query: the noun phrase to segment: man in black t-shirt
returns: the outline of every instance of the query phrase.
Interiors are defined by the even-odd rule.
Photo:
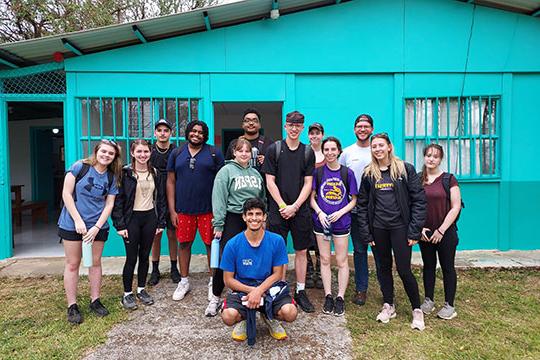
[[[305,291],[305,284],[307,265],[307,250],[312,244],[312,224],[310,207],[307,200],[311,192],[313,174],[315,162],[315,156],[312,149],[299,141],[299,137],[304,128],[304,116],[296,110],[286,115],[285,129],[287,134],[286,139],[275,143],[268,147],[262,170],[265,174],[269,196],[268,230],[279,234],[286,240],[290,230],[292,236],[295,253],[295,270],[297,282],[295,300],[304,312],[313,312],[314,308],[309,300]]]
[[[154,133],[156,141],[152,148],[150,163],[155,169],[161,173],[163,181],[161,185],[165,190],[166,186],[167,171],[166,170],[168,158],[170,154],[176,146],[169,141],[172,133],[172,128],[167,120],[161,119],[156,124]],[[178,247],[175,233],[175,229],[170,219],[167,208],[166,218],[167,220],[167,235],[169,246],[169,250],[171,266],[171,278],[174,283],[178,283],[180,279],[177,263],[178,253]],[[153,242],[151,259],[152,261],[152,272],[149,281],[149,285],[154,285],[158,284],[160,278],[159,265],[162,233],[156,235]]]
[[[267,148],[274,142],[272,140],[260,134],[261,124],[261,117],[258,111],[252,108],[249,108],[244,111],[242,126],[244,133],[241,137],[249,141],[252,146],[252,158],[249,164],[260,172],[264,161]],[[233,140],[229,145],[226,152],[225,157],[226,160],[231,160],[233,157],[233,148],[236,140]]]

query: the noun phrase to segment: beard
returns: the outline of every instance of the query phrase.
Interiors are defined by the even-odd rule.
[[[188,138],[188,140],[189,144],[193,146],[194,147],[198,147],[204,145],[204,141],[196,142],[195,142],[190,138],[192,137]]]

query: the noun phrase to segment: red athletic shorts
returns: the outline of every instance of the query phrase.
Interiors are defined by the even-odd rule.
[[[213,234],[212,221],[213,217],[212,213],[198,214],[195,215],[178,213],[178,225],[176,229],[176,235],[179,242],[181,243],[194,241],[197,228],[203,241],[207,245],[211,245]]]

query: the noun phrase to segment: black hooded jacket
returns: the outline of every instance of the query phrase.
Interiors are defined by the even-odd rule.
[[[413,240],[420,240],[421,236],[421,232],[425,222],[427,214],[427,203],[424,189],[413,165],[405,162],[407,177],[399,177],[394,183],[396,201],[400,209],[401,216],[406,225],[408,223],[407,238]],[[373,241],[373,226],[375,207],[375,179],[368,177],[364,174],[362,177],[357,206],[360,238],[366,245]]]
[[[130,165],[126,165],[122,170],[122,179],[119,188],[119,192],[116,196],[111,218],[112,217],[114,227],[118,230],[126,230],[133,213],[133,208],[135,199],[137,180],[133,174],[133,171]],[[154,210],[158,220],[158,228],[165,229],[167,224],[165,216],[166,214],[166,199],[164,183],[162,177],[165,176],[161,174],[156,170],[154,170],[154,181],[155,187],[153,195]]]

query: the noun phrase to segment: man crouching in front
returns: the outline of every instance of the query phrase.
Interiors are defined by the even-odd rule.
[[[225,285],[233,291],[228,294],[223,305],[222,318],[224,323],[229,326],[235,325],[231,337],[238,342],[248,339],[248,345],[253,345],[255,341],[256,329],[256,312],[260,312],[262,317],[268,328],[272,337],[279,340],[287,339],[287,334],[279,321],[293,322],[297,316],[297,308],[290,294],[288,284],[282,280],[284,267],[288,262],[288,258],[285,243],[282,237],[274,233],[264,230],[264,225],[267,219],[266,206],[262,199],[253,198],[246,201],[243,206],[243,219],[246,223],[247,229],[229,240],[226,244],[219,267],[223,270]]]

